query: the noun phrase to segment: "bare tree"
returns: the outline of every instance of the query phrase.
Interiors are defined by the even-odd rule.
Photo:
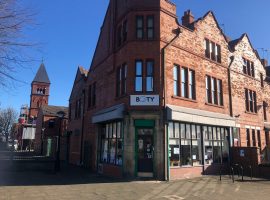
[[[0,86],[4,87],[8,86],[10,82],[19,81],[14,75],[18,68],[19,67],[23,67],[29,60],[28,56],[26,56],[25,51],[28,48],[32,46],[23,36],[23,29],[30,25],[33,17],[29,9],[23,8],[19,5],[20,0],[0,0]]]
[[[4,136],[7,144],[8,140],[12,133],[14,127],[14,123],[17,121],[18,115],[15,109],[10,107],[5,109],[0,110],[0,135]]]

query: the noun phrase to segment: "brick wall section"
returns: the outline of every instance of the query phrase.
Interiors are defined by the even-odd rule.
[[[72,90],[69,101],[69,105],[70,117],[68,127],[68,131],[71,132],[70,139],[69,159],[70,163],[75,165],[79,165],[81,161],[81,146],[82,128],[83,110],[84,104],[87,108],[87,104],[84,101],[84,97],[83,92],[84,90],[88,91],[88,89],[85,85],[86,78],[85,73],[83,73],[84,69],[81,67],[79,67],[76,74]],[[76,108],[76,102],[81,99],[81,104],[80,117],[76,118],[75,114]]]
[[[48,105],[50,90],[50,86],[49,84],[33,82],[32,85],[31,89],[30,102],[30,110],[29,114],[30,118],[32,116],[37,117],[38,112],[39,108],[38,106],[38,102],[40,102],[39,106],[44,105]],[[37,89],[40,88],[46,88],[46,93],[44,95],[38,94],[37,93]]]
[[[169,104],[205,110],[218,113],[229,114],[228,79],[228,58],[230,54],[227,42],[217,25],[213,15],[210,11],[206,16],[195,25],[195,29],[191,30],[183,27],[181,28],[182,32],[172,45],[166,52],[166,66],[167,88],[166,95],[167,93],[167,103]],[[173,97],[173,67],[175,63],[181,66],[187,67],[195,71],[196,84],[196,99],[194,102],[187,99],[181,99]],[[205,76],[209,75],[222,80],[223,88],[223,94],[224,106],[216,106],[205,104]],[[161,13],[161,48],[174,37],[172,30],[177,28],[178,24],[176,23],[175,18],[164,13]],[[222,51],[221,55],[222,59],[222,64],[209,60],[205,56],[204,42],[205,38],[215,42],[221,46]]]
[[[261,135],[262,147],[264,148],[265,144],[264,123],[263,105],[263,101],[269,102],[269,97],[266,95],[269,94],[269,87],[265,82],[265,86],[263,89],[261,86],[260,74],[262,73],[264,78],[266,75],[265,70],[260,60],[257,56],[249,41],[248,37],[244,36],[241,41],[237,44],[233,53],[235,59],[231,67],[232,71],[231,73],[232,87],[233,110],[234,116],[241,115],[238,118],[237,123],[239,123],[241,127],[241,146],[247,146],[246,134],[246,130],[245,126],[256,127],[261,128]],[[256,92],[257,100],[257,104],[258,114],[246,113],[245,94],[245,88],[252,90]],[[255,78],[251,77],[247,75],[243,74],[243,57],[253,62],[254,62],[255,72]],[[256,133],[256,141],[258,141],[257,132]],[[251,145],[252,143],[252,136],[251,138]]]
[[[45,128],[43,138],[43,153],[44,155],[46,151],[46,147],[45,142],[48,138],[53,138],[55,139],[57,135],[58,137],[60,125],[60,120],[58,117],[52,116],[44,116],[41,110],[38,113],[37,121],[36,126],[36,130],[35,139],[34,144],[35,142],[34,148],[35,146],[35,152],[39,154],[41,153],[41,147],[42,141],[41,143],[42,135],[42,128]],[[62,137],[61,146],[60,148],[62,153],[65,148],[66,144],[64,144],[65,139],[62,138],[65,138],[66,138],[64,134],[64,130],[66,130],[67,123],[67,119],[63,119],[62,121],[61,136]],[[53,127],[49,127],[49,122],[50,120],[54,120],[54,122],[55,122]],[[63,154],[62,156],[63,160],[65,157]]]

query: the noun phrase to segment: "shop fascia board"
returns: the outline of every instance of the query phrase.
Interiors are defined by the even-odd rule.
[[[218,126],[232,127],[236,127],[236,120],[228,115],[217,113],[206,111],[195,109],[171,105],[167,105],[166,107],[167,111],[167,120],[172,120],[181,121],[199,124],[204,124]]]

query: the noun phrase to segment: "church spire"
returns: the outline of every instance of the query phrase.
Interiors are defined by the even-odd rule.
[[[50,82],[45,66],[43,62],[42,62],[39,68],[33,81],[33,82],[46,83],[50,84]]]

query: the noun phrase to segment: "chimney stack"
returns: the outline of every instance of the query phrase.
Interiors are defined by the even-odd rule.
[[[182,25],[187,27],[188,26],[192,23],[194,22],[194,17],[191,12],[191,10],[188,10],[184,12],[184,16],[182,18]]]
[[[265,59],[261,59],[261,62],[264,67],[268,67],[268,61]]]

